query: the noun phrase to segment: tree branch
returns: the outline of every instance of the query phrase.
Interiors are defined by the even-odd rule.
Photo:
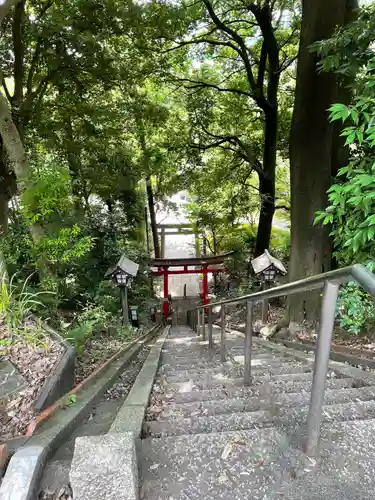
[[[193,84],[185,88],[193,89],[200,88],[213,88],[221,92],[225,92],[238,93],[238,94],[253,98],[253,96],[250,92],[241,90],[242,89],[230,88],[224,88],[220,87],[217,85],[190,79],[188,78],[178,78],[179,81],[184,82],[190,83]]]
[[[5,79],[3,74],[1,72],[1,83],[4,89],[5,95],[9,102],[11,102],[11,96],[8,87],[7,87]]]
[[[12,29],[14,60],[14,91],[12,100],[18,104],[22,102],[23,96],[24,68],[24,53],[23,30],[23,26],[25,10],[25,0],[22,0],[16,4]]]
[[[41,38],[39,37],[36,45],[28,73],[27,82],[26,89],[27,87],[27,94],[31,93],[32,89],[33,78],[38,61],[41,49]]]
[[[202,0],[205,5],[211,18],[215,24],[217,26],[225,33],[229,35],[231,39],[237,43],[239,47],[237,50],[244,63],[248,81],[249,86],[254,98],[259,106],[264,110],[265,104],[264,99],[257,95],[259,92],[259,90],[254,77],[251,64],[249,59],[248,54],[247,48],[243,39],[239,34],[219,19],[214,10],[209,0]]]
[[[276,73],[280,73],[288,68],[294,61],[298,59],[298,55],[296,55],[288,60],[287,58],[281,63],[279,71]]]
[[[277,205],[276,207],[275,205],[275,210],[284,210],[290,212],[290,206],[286,205]]]
[[[240,54],[238,47],[229,42],[223,42],[206,38],[196,38],[198,39],[184,41],[175,46],[165,50],[164,53],[167,53],[182,47],[194,44],[207,43],[211,45],[220,46],[225,46],[231,48],[239,54]]]
[[[260,57],[258,73],[257,82],[258,86],[260,89],[262,93],[263,96],[264,94],[263,89],[264,81],[264,77],[267,59],[267,51],[266,46],[264,41],[263,41],[261,49],[261,53]]]
[[[191,148],[202,150],[207,150],[213,148],[218,147],[223,144],[229,141],[227,138],[224,138],[220,140],[207,145],[192,143],[189,144]]]

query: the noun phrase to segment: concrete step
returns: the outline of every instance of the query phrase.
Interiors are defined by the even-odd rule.
[[[170,383],[167,378],[161,375],[157,380],[157,383],[160,383],[170,391],[185,392],[196,390],[204,390],[212,388],[234,386],[243,386],[243,377],[232,378],[229,374],[226,375],[218,376],[214,378],[203,378],[194,380],[190,380],[182,382],[174,382]],[[302,372],[282,374],[274,375],[270,374],[262,375],[263,376],[254,375],[252,379],[253,385],[258,385],[266,382],[299,381],[312,380],[313,371]]]
[[[182,403],[176,404],[172,403],[164,405],[163,411],[158,413],[158,420],[173,418],[183,418],[199,416],[208,416],[238,412],[247,412],[271,409],[275,405],[286,408],[309,404],[311,395],[310,391],[302,391],[297,393],[285,394],[275,394],[258,397],[248,398],[240,398],[223,400],[199,401],[188,403]],[[325,404],[335,404],[344,403],[352,401],[366,401],[375,399],[375,387],[333,389],[328,389],[325,393]]]
[[[224,372],[228,370],[233,370],[234,367],[240,369],[241,365],[232,361],[233,360],[228,360],[224,362],[214,363],[209,366],[187,367],[185,365],[181,367],[169,365],[162,365],[159,367],[158,374],[164,374],[167,376],[177,376],[180,374],[184,374],[188,376],[193,373],[215,373]]]
[[[141,458],[140,463],[141,495],[144,500],[192,499],[210,499],[214,500],[231,498],[235,499],[256,498],[257,489],[262,483],[255,475],[255,471],[260,468],[254,465],[261,458],[269,462],[274,454],[280,440],[286,438],[276,430],[268,429],[267,430],[203,435],[171,437],[159,439],[149,439],[142,441],[140,454]],[[225,449],[231,447],[229,455],[223,462],[222,458]],[[249,489],[254,496],[249,497]],[[232,489],[234,480],[236,488]],[[246,488],[242,483],[247,482]]]
[[[218,352],[213,352],[211,356],[206,352],[204,357],[202,354],[196,354],[195,356],[187,357],[181,357],[166,355],[162,355],[161,361],[162,365],[168,365],[171,367],[181,369],[195,367],[199,367],[203,368],[207,366],[209,367],[213,367],[220,362],[220,356]],[[258,361],[264,362],[258,364],[265,364],[273,360],[285,361],[285,357],[279,356],[274,355],[266,353],[260,353],[252,357],[252,363],[256,366]]]
[[[307,457],[302,451],[303,439],[290,443],[288,437],[279,429],[274,428],[233,432],[187,435],[157,439],[147,439],[141,442],[140,457],[141,498],[145,500],[202,500],[236,499],[247,500],[283,500],[343,500],[369,500],[375,498],[375,478],[370,464],[375,463],[375,449],[373,445],[374,421],[325,424],[322,429],[322,457],[319,463]]]
[[[185,366],[180,369],[167,365],[161,365],[158,372],[165,374],[168,376],[178,376],[182,375],[189,376],[196,373],[200,374],[209,373],[213,373],[212,374],[221,372],[225,373],[226,370],[230,370],[234,368],[243,370],[243,363],[233,361],[229,358],[226,362],[210,367],[204,367],[186,368]],[[304,362],[296,360],[291,361],[283,359],[273,359],[267,360],[252,360],[252,369],[254,373],[264,371],[275,373],[283,372],[287,373],[288,371],[295,372],[294,367],[299,366],[303,367],[308,366],[313,366],[312,362]]]
[[[222,376],[239,377],[243,375],[243,366],[237,365],[232,368],[218,367],[207,369],[185,370],[180,372],[170,371],[163,371],[159,373],[170,383],[174,382],[195,381],[214,379]],[[313,370],[313,364],[309,363],[296,362],[292,363],[279,363],[271,364],[265,368],[254,366],[252,370],[253,376],[264,376],[270,373],[272,376],[304,372],[306,373]]]
[[[265,383],[261,386],[243,387],[239,387],[231,384],[227,387],[206,389],[207,390],[195,390],[184,392],[169,391],[168,385],[164,388],[164,392],[159,395],[160,399],[164,402],[170,402],[181,403],[197,401],[217,400],[224,399],[250,397],[258,397],[262,395],[268,395],[274,393],[293,393],[303,391],[310,391],[311,387],[311,380],[307,381],[274,381]],[[355,387],[356,383],[353,379],[347,378],[336,378],[327,380],[326,389]]]
[[[213,433],[242,430],[272,426],[275,427],[281,426],[285,429],[294,428],[304,425],[307,419],[308,407],[307,405],[296,408],[282,408],[278,405],[273,405],[271,409],[249,412],[240,412],[208,416],[195,416],[187,418],[177,418],[159,421],[154,421],[145,423],[145,431],[146,435],[150,434],[155,437],[189,434]],[[375,400],[365,401],[344,403],[324,406],[323,418],[323,422],[355,420],[363,420],[370,419],[375,417]]]
[[[214,360],[198,361],[197,360],[180,364],[162,362],[162,367],[158,370],[161,372],[167,371],[170,372],[175,371],[193,370],[200,369],[198,370],[216,368],[220,366],[233,366],[237,363],[231,362],[233,361],[221,363],[219,359]]]

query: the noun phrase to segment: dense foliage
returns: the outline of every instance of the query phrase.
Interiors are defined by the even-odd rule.
[[[160,254],[156,225],[157,207],[173,209],[168,197],[182,189],[188,190],[191,200],[186,212],[201,240],[201,253],[235,252],[230,277],[237,286],[247,286],[251,276],[251,259],[267,248],[286,264],[290,257],[290,222],[289,139],[294,101],[302,6],[299,1],[287,0],[244,2],[240,0],[213,1],[137,2],[70,0],[19,0],[6,12],[7,0],[1,8],[0,67],[0,230],[0,268],[13,278],[12,286],[31,294],[44,293],[41,314],[72,325],[71,335],[81,349],[81,339],[109,327],[111,317],[119,313],[119,291],[104,275],[123,253],[140,263],[140,272],[130,291],[130,301],[141,304],[154,293],[147,271],[150,253]],[[374,8],[361,9],[356,20],[308,48],[319,55],[319,71],[330,72],[345,89],[350,88],[349,99],[331,103],[330,120],[341,125],[331,129],[344,137],[347,162],[339,170],[328,193],[330,203],[317,216],[317,221],[330,226],[335,258],[339,264],[373,261],[375,228],[373,150],[375,146],[375,91],[373,42]],[[356,308],[342,324],[354,332],[372,316]],[[362,295],[347,287],[342,302],[353,294],[362,301]],[[12,130],[5,128],[6,120],[14,125]]]
[[[375,18],[375,12],[371,10],[363,10],[356,21],[344,29],[340,28],[332,39],[317,44],[316,48],[322,57],[321,68],[326,71],[334,71],[342,78],[350,78],[352,97],[351,102],[347,104],[339,103],[333,104],[330,110],[330,121],[340,121],[344,124],[341,133],[350,152],[348,163],[339,170],[336,181],[329,190],[329,206],[317,216],[317,221],[322,220],[324,224],[332,224],[332,233],[336,257],[341,263],[372,262],[374,258],[375,212],[374,208],[375,190],[375,171],[374,162],[375,140],[375,126],[373,122],[375,111],[375,79],[374,75],[375,57],[372,46],[375,40],[375,34],[372,28]]]
[[[342,123],[341,134],[348,152],[348,163],[340,168],[334,183],[328,191],[329,205],[317,215],[316,221],[330,226],[334,249],[334,255],[340,264],[365,263],[370,270],[374,269],[375,237],[375,166],[374,162],[375,142],[375,79],[374,75],[375,59],[373,48],[375,34],[372,27],[375,20],[375,12],[372,7],[360,11],[357,19],[344,28],[337,29],[333,37],[315,44],[314,49],[321,57],[320,67],[322,71],[334,71],[350,90],[351,97],[348,103],[334,103],[330,109],[330,121]],[[358,333],[373,326],[375,311],[372,298],[353,282],[344,287],[340,295],[338,311],[342,326],[352,333]]]

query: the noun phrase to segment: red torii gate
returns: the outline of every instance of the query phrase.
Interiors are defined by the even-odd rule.
[[[159,269],[156,271],[151,271],[152,276],[164,276],[163,311],[163,315],[165,319],[168,317],[169,311],[169,304],[168,297],[169,293],[168,286],[168,276],[172,275],[193,274],[203,274],[203,286],[202,303],[205,304],[209,303],[208,296],[208,273],[216,273],[225,271],[224,267],[209,267],[223,264],[224,260],[233,254],[233,252],[228,252],[228,253],[215,256],[192,257],[172,259],[164,258],[151,260],[150,266]],[[169,269],[176,267],[183,267],[183,269],[171,270]],[[193,270],[188,268],[194,266]]]

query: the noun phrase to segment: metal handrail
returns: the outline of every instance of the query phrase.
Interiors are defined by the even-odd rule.
[[[212,308],[221,305],[237,304],[241,302],[249,300],[253,302],[261,300],[299,293],[306,291],[312,291],[324,287],[324,283],[327,281],[333,282],[337,284],[341,284],[352,280],[357,282],[375,298],[375,275],[370,272],[366,267],[360,264],[349,266],[310,277],[268,289],[242,296],[197,306],[191,309],[192,311],[204,308]]]
[[[268,299],[303,292],[324,288],[317,344],[315,354],[314,371],[307,425],[307,435],[306,452],[311,455],[315,455],[318,448],[323,409],[325,386],[327,377],[338,293],[340,284],[353,280],[359,284],[375,298],[375,276],[367,268],[360,264],[356,264],[351,266],[328,272],[276,287],[251,294],[198,306],[188,311],[188,322],[193,329],[205,339],[205,310],[208,309],[208,344],[211,349],[213,345],[212,338],[212,311],[214,307],[221,306],[221,335],[220,346],[221,360],[225,361],[226,356],[225,335],[225,305],[246,302],[246,319],[244,357],[244,385],[251,385],[252,326],[253,320],[253,303],[262,300],[268,306]]]

